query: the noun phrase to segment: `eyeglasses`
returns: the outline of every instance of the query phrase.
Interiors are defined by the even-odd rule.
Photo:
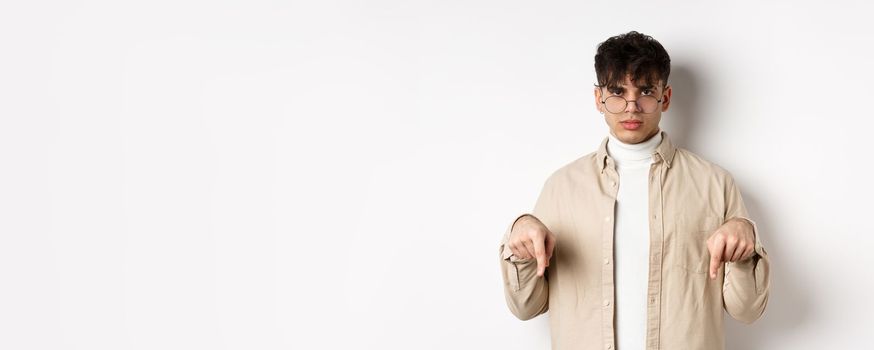
[[[605,107],[608,112],[616,114],[617,113],[623,113],[630,102],[636,102],[638,107],[640,108],[643,113],[654,113],[657,109],[659,104],[662,100],[650,95],[644,95],[635,100],[627,100],[623,97],[619,96],[610,96],[601,102]]]

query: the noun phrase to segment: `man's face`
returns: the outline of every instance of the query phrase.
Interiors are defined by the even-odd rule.
[[[671,86],[662,87],[662,81],[652,85],[641,82],[637,84],[628,74],[621,86],[611,87],[595,87],[595,94],[596,108],[605,115],[605,119],[612,134],[623,143],[636,144],[648,140],[660,131],[658,124],[661,118],[661,113],[668,110],[671,96]],[[617,111],[608,109],[606,105],[601,102],[612,96],[620,96],[629,101],[624,110]],[[650,111],[644,111],[645,103],[637,104],[633,101],[641,101],[639,97],[648,95],[662,100]],[[618,101],[615,97],[612,101]],[[626,102],[620,102],[619,106]]]

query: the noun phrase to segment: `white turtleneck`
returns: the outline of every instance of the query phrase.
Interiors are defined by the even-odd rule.
[[[616,343],[617,350],[645,349],[646,327],[648,274],[649,268],[649,232],[648,181],[650,165],[653,161],[652,156],[662,139],[661,131],[648,140],[637,144],[627,144],[620,141],[611,132],[607,145],[607,152],[614,161],[619,177],[614,237],[614,258],[616,301]]]

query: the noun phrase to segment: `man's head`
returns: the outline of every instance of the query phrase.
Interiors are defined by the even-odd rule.
[[[670,71],[670,58],[663,46],[653,38],[635,31],[609,38],[598,46],[595,62],[595,67],[598,83],[595,87],[596,108],[603,114],[612,134],[622,142],[633,144],[639,143],[649,139],[660,131],[658,126],[662,113],[668,110],[672,91],[667,82]]]

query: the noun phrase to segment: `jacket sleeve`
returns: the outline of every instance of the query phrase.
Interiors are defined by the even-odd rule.
[[[507,229],[500,243],[499,252],[500,265],[504,287],[505,298],[510,311],[521,320],[528,320],[546,312],[548,308],[548,282],[549,268],[547,267],[542,277],[537,277],[537,262],[536,258],[521,259],[512,254],[512,251],[507,244],[514,224],[520,218],[527,215],[535,216],[551,230],[547,219],[555,214],[553,192],[549,179],[543,187],[535,205],[533,212],[519,215]],[[551,260],[550,265],[555,261]]]
[[[727,263],[723,285],[723,291],[724,309],[735,319],[746,324],[750,324],[760,318],[766,307],[769,298],[770,270],[770,260],[767,252],[761,243],[760,233],[754,221],[749,218],[741,194],[732,177],[729,175],[726,182],[726,211],[725,215],[726,221],[733,218],[740,218],[748,221],[753,225],[755,240],[755,254],[751,257],[741,261]]]

